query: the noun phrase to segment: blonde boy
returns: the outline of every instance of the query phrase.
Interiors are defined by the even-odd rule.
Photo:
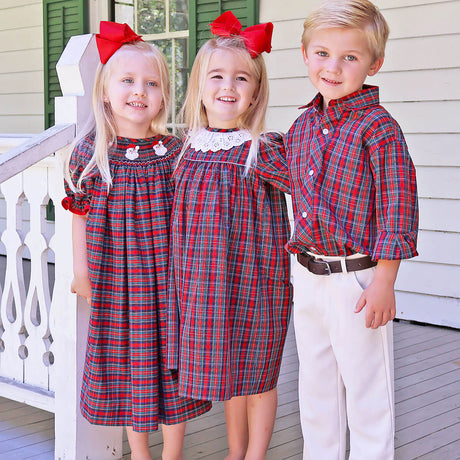
[[[299,385],[301,421],[304,438],[304,459],[329,460],[345,458],[347,423],[350,431],[350,459],[388,460],[394,457],[394,423],[392,321],[395,316],[394,284],[401,259],[415,257],[418,225],[418,210],[415,171],[402,133],[396,121],[379,105],[378,88],[364,85],[365,77],[375,75],[383,65],[385,45],[389,31],[385,20],[377,8],[367,0],[331,0],[323,2],[305,21],[301,48],[310,80],[319,92],[286,135],[287,156],[296,225],[288,249],[297,254],[298,263],[294,269],[294,320],[300,364]]]

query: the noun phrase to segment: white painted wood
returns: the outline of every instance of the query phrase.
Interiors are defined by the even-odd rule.
[[[6,94],[0,95],[0,102],[2,106],[2,111],[4,116],[15,115],[20,115],[24,113],[24,107],[29,103],[28,112],[32,115],[39,115],[43,113],[43,94],[39,93],[32,93],[24,91],[20,94]]]
[[[9,25],[9,28],[25,28],[42,25],[43,21],[42,1],[32,1],[21,3],[12,2],[8,0],[2,5],[0,5],[0,9],[2,10],[2,25]]]
[[[0,94],[20,93],[26,87],[28,92],[34,93],[39,92],[43,92],[44,80],[43,72],[37,70],[35,71],[23,72],[19,74],[0,73]]]
[[[460,197],[460,187],[458,187],[460,176],[460,168],[456,168],[443,166],[438,167],[426,166],[417,166],[416,171],[417,171],[418,189],[419,197],[424,198],[434,198],[453,199],[458,200]]]
[[[46,206],[49,200],[48,189],[48,170],[44,167],[40,168],[30,168],[24,172],[24,192],[30,205],[30,230],[25,238],[25,243],[29,249],[31,260],[31,273],[27,296],[25,304],[24,321],[28,336],[25,341],[24,345],[28,355],[24,363],[24,382],[49,389],[48,358],[50,342],[49,313],[51,302],[49,286],[47,263],[48,242],[46,236]]]
[[[420,229],[425,230],[459,232],[459,227],[458,217],[460,214],[460,200],[452,199],[419,198],[420,214]]]
[[[430,37],[438,35],[448,35],[460,33],[460,21],[457,20],[460,13],[460,2],[456,1],[447,1],[445,2],[421,4],[404,7],[402,4],[399,8],[390,9],[386,9],[382,11],[390,27],[390,39],[401,38],[426,37]]]
[[[419,246],[418,247],[419,253],[418,260],[425,262],[438,263],[454,265],[458,265],[458,261],[460,260],[460,233],[449,233],[434,231],[425,231],[423,230],[419,232],[418,239]]]
[[[0,114],[0,126],[3,132],[14,133],[20,134],[24,128],[22,127],[27,125],[27,132],[33,133],[37,133],[41,132],[44,128],[44,120],[42,115],[25,115],[2,117]]]
[[[5,398],[27,404],[27,405],[51,412],[54,412],[55,408],[55,403],[54,394],[35,387],[33,387],[15,382],[4,378],[0,378],[0,394]],[[2,418],[0,413],[0,420]]]
[[[458,114],[460,110],[460,101],[452,100],[446,101],[421,102],[403,103],[384,103],[382,104],[398,122],[405,133],[460,133],[460,124],[458,120]]]
[[[24,305],[26,296],[22,265],[22,255],[24,239],[24,234],[21,227],[22,221],[20,214],[20,208],[24,198],[22,192],[23,188],[22,175],[17,175],[0,185],[1,191],[7,202],[7,229],[0,235],[7,251],[7,264],[3,292],[1,292],[0,315],[0,320],[3,331],[1,338],[3,351],[0,356],[0,375],[18,382],[23,383],[23,365],[22,358],[24,358]]]
[[[4,153],[0,157],[0,183],[16,174],[31,165],[34,164],[57,150],[69,144],[75,138],[75,126],[72,124],[63,124],[61,125],[56,125],[26,141],[22,144]]]
[[[41,34],[42,30],[42,20],[33,25],[27,27],[19,21],[13,24],[21,24],[21,29],[5,30],[0,30],[0,53],[5,51],[9,52],[17,50],[21,50],[27,48],[43,48],[43,39]],[[18,8],[16,12],[17,16],[24,16],[27,11],[25,8]],[[28,8],[31,8],[30,4]],[[6,14],[3,11],[2,14]]]
[[[430,296],[412,293],[397,292],[396,296],[397,300],[397,312],[396,317],[401,319],[412,320],[456,328],[460,328],[460,299],[456,298]]]
[[[436,263],[429,263],[420,261],[420,257],[402,262],[398,275],[396,283],[396,289],[401,291],[456,298],[460,298],[460,283],[457,282],[460,278],[460,267],[456,265],[451,265]]]
[[[440,133],[430,134],[419,133],[413,134],[408,133],[405,136],[411,155],[415,164],[422,166],[460,166],[460,134],[456,133],[444,134]]]

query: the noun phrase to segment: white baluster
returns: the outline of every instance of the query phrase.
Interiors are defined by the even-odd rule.
[[[48,244],[45,236],[46,232],[46,207],[48,200],[48,192],[47,188],[48,177],[46,167],[37,165],[27,169],[24,173],[24,191],[30,205],[30,230],[24,240],[30,252],[31,258],[31,276],[25,305],[24,320],[28,335],[24,345],[28,355],[25,361],[24,377],[25,383],[48,390],[48,369],[44,361],[45,355],[48,351],[49,341],[49,311],[51,303],[49,288],[47,260]]]
[[[0,354],[0,375],[23,383],[23,367],[25,333],[24,320],[25,289],[22,263],[23,241],[21,205],[24,199],[22,173],[6,181],[0,186],[7,205],[7,226],[1,237],[7,251],[7,263],[4,287],[1,299],[0,309],[3,331],[1,338],[3,343],[3,350]]]

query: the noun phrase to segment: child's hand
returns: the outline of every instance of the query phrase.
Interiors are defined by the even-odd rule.
[[[78,278],[74,277],[71,283],[71,292],[85,298],[90,305],[91,303],[91,286],[90,282],[89,277],[85,278]]]
[[[395,298],[393,284],[386,284],[375,280],[365,289],[356,305],[355,312],[358,313],[366,306],[366,327],[375,329],[386,324],[390,321],[394,319],[396,313],[395,302]]]
[[[363,292],[355,307],[355,312],[358,313],[366,306],[366,327],[375,329],[386,324],[390,321],[394,319],[396,313],[394,285],[399,267],[400,261],[379,260],[375,273],[373,281]]]

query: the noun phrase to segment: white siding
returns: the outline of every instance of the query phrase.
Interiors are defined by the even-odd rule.
[[[37,133],[43,130],[44,113],[43,76],[43,16],[41,0],[11,0],[0,2],[0,133]]]
[[[460,327],[460,189],[460,88],[460,20],[460,0],[449,1],[433,0],[375,0],[388,21],[391,31],[386,51],[386,60],[380,72],[367,82],[379,85],[382,103],[398,121],[404,132],[417,170],[420,204],[419,256],[402,264],[397,283],[398,295],[398,316],[407,319]],[[261,0],[259,20],[274,22],[273,52],[266,57],[271,93],[268,120],[268,128],[286,130],[300,113],[297,108],[310,100],[316,92],[306,76],[307,70],[301,57],[300,44],[304,18],[320,2],[312,0],[290,0],[284,9],[277,0]]]

